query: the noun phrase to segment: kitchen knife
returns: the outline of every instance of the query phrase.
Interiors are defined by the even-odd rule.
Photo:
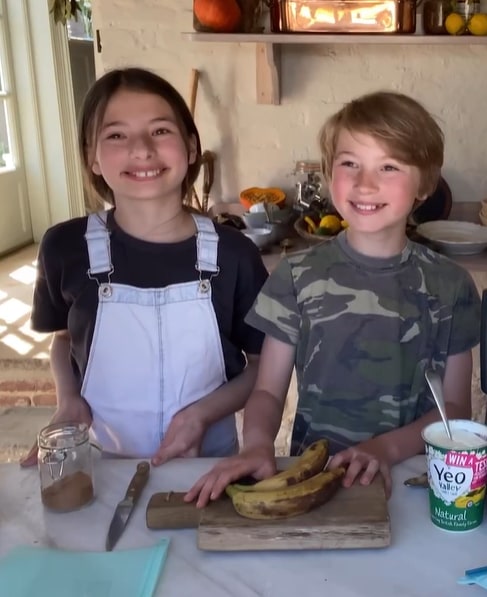
[[[137,469],[127,489],[124,499],[118,503],[110,525],[106,540],[106,550],[111,551],[121,536],[126,526],[136,504],[149,478],[150,466],[149,462],[142,461],[137,464]]]

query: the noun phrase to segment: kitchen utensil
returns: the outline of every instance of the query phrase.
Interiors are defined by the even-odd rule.
[[[447,416],[442,387],[442,380],[438,373],[433,370],[429,369],[425,371],[425,377],[436,403],[448,437],[452,441],[452,435]]]
[[[482,392],[487,393],[487,290],[483,290],[482,295],[480,330],[480,383]]]
[[[111,551],[121,536],[125,528],[141,494],[149,478],[150,466],[149,462],[142,461],[137,464],[137,469],[127,489],[124,499],[119,502],[115,510],[109,529],[106,540],[106,550]]]
[[[267,216],[265,212],[259,213],[253,213],[249,211],[243,213],[241,217],[245,224],[247,228],[251,229],[256,228],[260,228],[265,227],[267,220]]]
[[[202,210],[205,214],[208,210],[208,206],[209,194],[213,184],[214,180],[214,164],[216,156],[213,151],[205,150],[202,155],[202,162],[204,178],[203,182],[202,205]]]
[[[356,483],[346,489],[341,488],[329,502],[305,514],[291,518],[278,520],[250,520],[237,514],[230,499],[225,496],[209,504],[198,511],[193,504],[188,504],[182,500],[183,493],[171,493],[167,500],[167,492],[153,495],[148,504],[146,517],[149,528],[156,529],[175,528],[175,521],[179,523],[178,528],[197,528],[197,543],[200,550],[220,551],[320,549],[379,548],[390,544],[391,537],[390,522],[382,478],[378,475],[368,487]]]
[[[426,472],[418,476],[409,478],[404,481],[404,485],[408,487],[419,488],[429,488],[428,476],[427,472]]]
[[[418,205],[411,214],[408,220],[409,224],[414,225],[418,225],[429,221],[442,220],[447,220],[450,214],[452,206],[452,193],[450,188],[445,179],[441,177],[434,192]]]
[[[433,247],[446,254],[451,255],[472,255],[480,253],[487,248],[487,228],[478,224],[462,221],[439,220],[424,223],[417,226],[416,231],[417,234],[431,243]]]
[[[194,118],[196,103],[197,93],[199,78],[199,71],[196,69],[192,69],[191,73],[190,86],[190,92],[189,107],[191,115]],[[188,190],[187,197],[187,201],[189,201],[190,205],[195,205],[197,210],[201,212],[202,211],[202,206],[195,188],[194,185]]]

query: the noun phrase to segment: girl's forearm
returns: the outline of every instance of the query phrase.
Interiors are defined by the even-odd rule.
[[[198,411],[200,419],[208,426],[241,409],[245,406],[254,386],[257,374],[259,357],[256,355],[247,355],[248,362],[246,367],[241,373],[231,380],[218,388],[209,395],[194,403],[186,408],[193,408]]]
[[[64,401],[72,399],[80,395],[80,385],[74,374],[70,359],[70,347],[71,343],[69,333],[67,332],[56,332],[51,343],[50,356],[50,362],[51,370],[55,383],[58,406]]]

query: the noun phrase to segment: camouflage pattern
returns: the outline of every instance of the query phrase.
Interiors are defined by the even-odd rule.
[[[329,437],[332,453],[412,422],[435,407],[425,384],[424,371],[429,365],[443,373],[448,355],[468,351],[479,342],[480,324],[480,298],[469,273],[446,257],[410,241],[400,256],[389,259],[370,258],[356,252],[346,243],[346,233],[341,233],[338,237],[306,251],[284,258],[264,285],[246,321],[271,336],[296,346],[295,362],[298,386],[298,406],[292,440],[292,454],[297,454],[318,437]]]

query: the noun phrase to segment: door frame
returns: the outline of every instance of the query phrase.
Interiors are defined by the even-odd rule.
[[[66,26],[55,24],[48,10],[48,2],[36,0],[5,0],[10,37],[14,50],[12,56],[14,67],[13,75],[19,106],[20,138],[25,167],[34,241],[38,242],[47,228],[56,223],[85,214],[81,166],[78,154],[76,117],[71,78],[67,32]]]

